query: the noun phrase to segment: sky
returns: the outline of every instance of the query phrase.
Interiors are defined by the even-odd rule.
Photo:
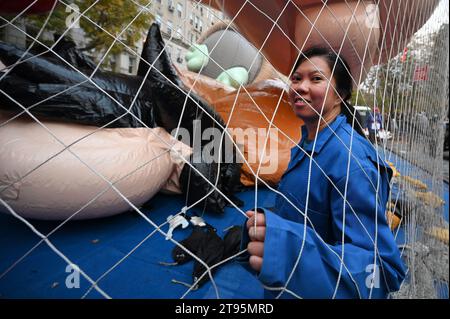
[[[433,32],[439,29],[440,26],[444,23],[449,23],[449,0],[441,0],[434,12],[430,18],[424,25],[416,34],[417,35],[424,35],[428,33]]]

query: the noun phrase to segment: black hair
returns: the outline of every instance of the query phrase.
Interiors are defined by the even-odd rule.
[[[364,137],[366,137],[362,128],[362,120],[360,115],[351,104],[350,100],[352,95],[353,83],[349,67],[347,63],[343,58],[339,56],[333,51],[329,49],[321,47],[313,47],[301,53],[295,64],[294,71],[296,70],[298,66],[306,60],[315,57],[323,57],[332,71],[334,67],[333,76],[335,80],[337,93],[342,98],[341,107],[341,114],[345,115],[347,121],[351,126],[353,123],[353,118],[355,118],[355,122],[353,128],[355,131]]]

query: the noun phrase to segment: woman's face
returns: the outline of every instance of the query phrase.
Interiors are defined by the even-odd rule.
[[[311,122],[319,120],[319,116],[322,110],[322,117],[327,118],[327,114],[336,107],[340,106],[341,100],[335,92],[336,82],[331,76],[331,71],[325,59],[321,57],[316,56],[302,62],[296,69],[291,77],[291,83],[289,91],[289,100],[296,115],[303,120]],[[327,91],[327,87],[330,79],[332,80]]]

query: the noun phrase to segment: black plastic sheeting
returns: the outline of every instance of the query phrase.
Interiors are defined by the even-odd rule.
[[[1,94],[0,101],[1,108],[16,111],[23,110],[16,102],[29,109],[30,113],[41,119],[52,119],[66,122],[115,128],[124,127],[141,127],[145,125],[155,127],[151,89],[142,89],[137,95],[139,86],[142,82],[142,78],[98,70],[92,77],[92,83],[87,78],[91,75],[96,65],[76,49],[73,43],[66,41],[60,41],[54,51],[68,62],[65,62],[55,54],[48,53],[40,55],[29,53],[12,45],[0,41],[0,58],[5,65],[13,65],[19,58],[23,56],[21,63],[17,64],[0,83],[0,89],[13,99]],[[127,112],[131,105],[130,113],[135,115],[137,119]],[[133,106],[131,101],[137,96]]]
[[[73,42],[61,38],[52,51],[27,53],[23,50],[6,43],[0,42],[0,60],[7,66],[13,67],[0,83],[0,89],[6,94],[0,94],[0,109],[6,110],[16,113],[24,111],[18,104],[25,107],[36,117],[43,120],[47,119],[112,128],[129,127],[162,127],[170,133],[179,126],[187,130],[190,135],[189,145],[193,146],[195,120],[200,121],[202,131],[208,128],[217,128],[221,133],[225,124],[222,118],[202,99],[193,92],[189,94],[176,72],[168,55],[164,49],[164,43],[157,24],[153,24],[149,30],[141,58],[137,76],[120,74],[97,69],[94,62],[75,47]],[[242,204],[233,196],[233,192],[240,188],[240,164],[236,162],[236,152],[231,163],[223,161],[207,163],[203,160],[193,162],[193,158],[200,158],[194,154],[190,161],[203,175],[225,195],[233,199],[237,205]],[[219,213],[229,204],[219,192],[186,164],[179,181],[188,199],[188,205],[195,203],[205,195],[209,194],[208,198],[197,205],[207,210]],[[199,152],[211,141],[207,140],[195,141],[200,144]],[[225,159],[224,148],[226,144],[224,140],[222,150],[222,159]],[[14,66],[20,57],[22,61]]]
[[[215,230],[211,227],[207,225],[207,229],[204,234],[204,239],[199,246],[196,255],[197,257],[210,267],[218,263],[222,260],[223,256],[224,248],[224,243],[222,239],[218,236]],[[195,260],[194,264],[193,275],[193,282],[197,281],[207,270],[207,269],[203,264],[196,260]],[[198,282],[198,286],[200,286],[207,282],[210,278],[209,274],[205,274]],[[215,271],[212,269],[211,273]]]
[[[234,226],[229,229],[223,240],[217,234],[215,228],[208,224],[205,226],[195,226],[190,236],[180,242],[188,250],[209,266],[213,266],[221,261],[238,253],[240,249],[242,230],[242,226]],[[178,265],[183,264],[193,260],[193,257],[182,248],[176,245],[172,252],[172,258]],[[193,273],[193,282],[197,281],[203,274],[207,270],[204,265],[197,260],[194,260]],[[199,288],[210,279],[209,274],[205,274],[198,283]],[[214,268],[211,272],[213,273],[217,268]]]
[[[190,236],[180,242],[183,246],[194,254],[196,254],[199,249],[200,245],[202,245],[206,238],[209,231],[214,231],[211,227],[205,227],[195,226]],[[194,258],[184,249],[179,246],[175,246],[175,247],[172,251],[172,257],[175,262],[179,265],[181,265],[190,261]]]
[[[224,248],[223,259],[226,259],[238,253],[240,250],[242,235],[242,227],[240,226],[235,225],[229,229],[224,237],[223,242],[224,240]]]

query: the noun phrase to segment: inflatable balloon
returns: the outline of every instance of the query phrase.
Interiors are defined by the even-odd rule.
[[[172,148],[187,158],[192,152],[191,148],[176,140],[162,128],[121,128],[100,130],[96,127],[83,125],[42,121],[48,130],[26,116],[6,122],[11,117],[0,113],[0,195],[11,207],[14,211],[26,218],[49,220],[64,220],[79,211],[72,219],[87,219],[110,216],[133,209],[109,184],[110,181],[131,203],[139,207],[147,201],[159,191],[165,189],[173,193],[182,193],[179,178],[185,164]],[[0,210],[9,213],[4,206],[0,204]],[[57,139],[64,143],[67,147],[60,143]]]
[[[59,42],[55,49],[57,55],[50,53],[37,56],[5,43],[0,43],[0,59],[7,66],[13,67],[0,83],[0,87],[7,95],[0,95],[0,108],[16,113],[23,111],[19,105],[29,108],[30,112],[41,120],[53,119],[62,122],[117,128],[162,127],[170,134],[179,126],[189,133],[189,140],[183,140],[188,146],[194,146],[194,131],[196,123],[200,123],[202,131],[212,127],[222,133],[225,125],[222,118],[202,99],[193,92],[188,95],[166,52],[162,52],[164,45],[158,26],[154,23],[149,31],[142,55],[145,61],[140,63],[137,77],[97,70],[90,81],[85,80],[95,69],[95,63],[76,49],[73,43],[66,41]],[[187,165],[180,175],[180,187],[187,197],[188,204],[197,203],[210,211],[220,213],[229,202],[209,183],[216,185],[217,189],[232,199],[234,190],[239,186],[240,164],[235,162],[212,162],[204,161],[201,155],[210,141],[206,139],[200,139],[198,149],[194,147],[193,154],[188,160],[207,180]],[[22,55],[25,62],[13,65]],[[155,66],[149,69],[150,62]]]
[[[18,0],[12,1],[6,0],[2,0],[0,3],[0,14],[16,14],[21,12],[27,9],[24,14],[35,14],[48,12],[53,6],[56,0]]]
[[[253,45],[231,26],[229,21],[220,21],[213,25],[203,33],[199,39],[197,44],[194,44],[190,51],[186,56],[188,70],[199,73],[205,76],[215,79],[231,87],[237,88],[240,85],[246,85],[270,78],[275,78],[280,76],[273,67],[258,51]]]
[[[254,184],[255,176],[253,172],[257,172],[260,165],[259,175],[263,180],[272,185],[276,185],[287,167],[290,157],[290,150],[300,138],[300,127],[303,122],[293,115],[287,97],[284,93],[287,87],[280,79],[281,75],[274,68],[258,51],[258,50],[231,26],[228,21],[219,21],[204,32],[187,57],[188,69],[195,72],[183,71],[180,75],[185,84],[204,99],[221,115],[225,122],[229,122],[230,131],[235,141],[241,148],[243,154],[248,163],[243,163],[240,181],[243,185],[250,186]],[[277,128],[269,125],[279,100],[280,102],[273,123]],[[245,87],[238,93],[234,90],[241,85]],[[202,65],[189,66],[191,61],[197,62]],[[244,75],[247,81],[239,81]],[[269,140],[264,148],[266,136]]]
[[[278,79],[269,79],[260,81],[247,86],[238,92],[211,78],[190,72],[184,72],[182,77],[183,81],[211,105],[223,117],[225,122],[229,122],[229,127],[236,143],[240,144],[245,158],[249,163],[242,166],[241,183],[247,186],[253,185],[255,177],[252,171],[256,173],[261,162],[260,176],[263,180],[272,185],[276,185],[287,168],[290,157],[291,148],[300,140],[301,134],[300,126],[304,123],[294,115],[287,97],[285,83]],[[272,127],[268,124],[276,111]],[[269,138],[265,147],[265,138]]]
[[[257,48],[262,50],[263,54],[276,69],[288,76],[300,52],[315,46],[332,47],[336,52],[340,52],[349,64],[356,86],[363,80],[370,67],[393,57],[399,53],[406,45],[411,35],[415,32],[428,20],[439,0],[410,0],[406,1],[396,0],[366,1],[330,0],[325,3],[321,0],[276,0],[272,1],[258,0],[215,1],[203,0],[202,2],[210,5],[231,17],[239,32]]]

